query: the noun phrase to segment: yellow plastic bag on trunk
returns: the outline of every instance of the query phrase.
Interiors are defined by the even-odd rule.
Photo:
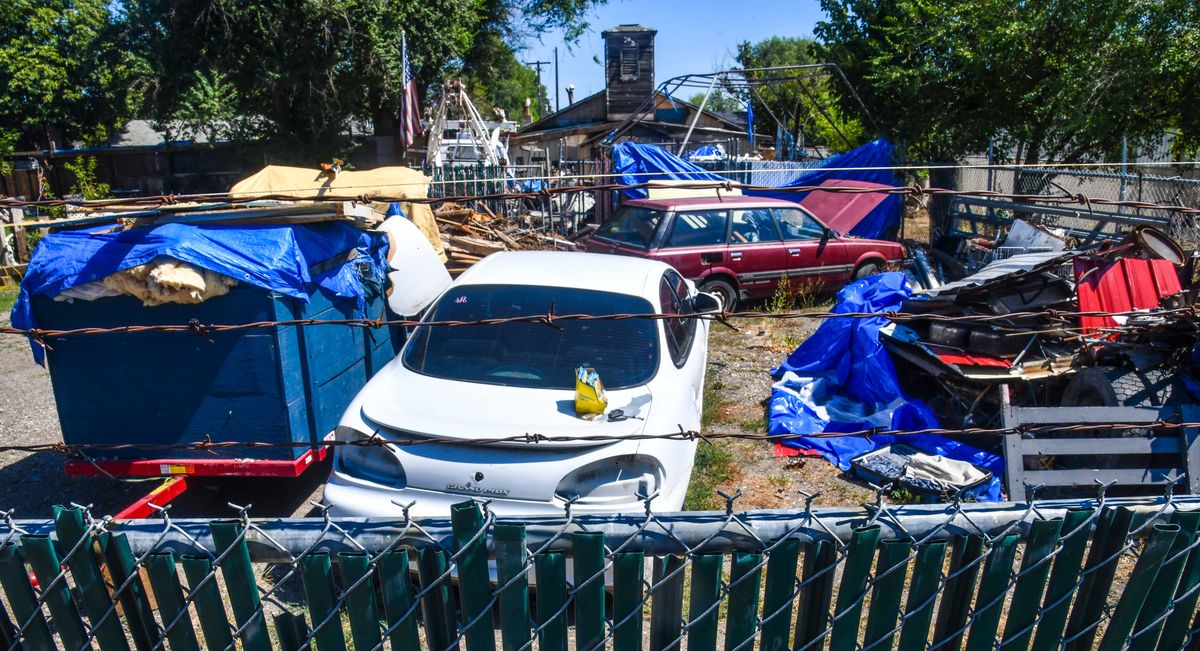
[[[576,372],[576,383],[575,410],[577,415],[596,414],[603,414],[607,407],[607,401],[603,385],[597,372],[592,367],[580,366]]]

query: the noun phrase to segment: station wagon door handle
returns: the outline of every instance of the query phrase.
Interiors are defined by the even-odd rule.
[[[793,255],[797,255],[801,253],[801,249],[797,248],[791,248],[793,249],[788,249],[788,253]]]
[[[736,260],[738,260],[742,258],[742,252],[732,252],[730,255],[731,259]]]

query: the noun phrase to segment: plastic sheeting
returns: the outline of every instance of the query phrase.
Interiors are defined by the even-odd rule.
[[[626,141],[615,144],[612,149],[613,172],[617,175],[617,181],[623,185],[635,185],[660,180],[704,181],[727,182],[726,178],[709,172],[672,154],[661,147]],[[623,190],[625,196],[638,199],[645,198],[649,195],[645,188]]]
[[[331,222],[306,225],[280,226],[202,226],[172,224],[107,233],[76,231],[53,233],[41,239],[31,259],[10,318],[15,328],[37,328],[31,302],[33,295],[57,296],[69,288],[100,280],[116,272],[145,264],[160,256],[170,257],[235,279],[305,301],[311,283],[336,296],[357,299],[360,312],[364,309],[368,283],[382,288],[388,268],[387,256],[388,241],[385,234],[365,232],[343,222]],[[355,250],[356,255],[312,277],[310,267]],[[32,341],[35,360],[42,364],[42,348]]]
[[[814,212],[819,216],[834,215],[850,228],[839,229],[844,233],[867,238],[884,238],[900,224],[904,198],[899,195],[851,194],[775,192],[767,190],[745,193],[760,196],[768,196],[801,203],[811,196],[813,204],[820,204]],[[882,138],[856,149],[829,157],[820,164],[782,187],[848,184],[898,186],[900,181],[889,167],[893,165],[894,145]],[[709,172],[654,145],[645,145],[633,142],[621,142],[612,147],[613,168],[621,184],[634,185],[656,180],[727,181],[725,177]],[[648,196],[645,189],[623,191],[630,198],[644,198]],[[830,212],[829,205],[837,203],[832,197],[845,198],[841,206]]]
[[[770,371],[777,380],[771,391],[769,433],[774,435],[848,432],[876,428],[904,430],[934,429],[940,425],[931,409],[921,401],[908,397],[901,387],[895,367],[880,340],[879,330],[890,322],[882,316],[870,318],[829,318],[778,367]],[[896,436],[801,437],[784,441],[783,445],[817,452],[843,470],[849,470],[851,459],[899,440],[926,453],[969,462],[993,472],[992,480],[975,491],[978,500],[1001,501],[1002,457],[941,436],[923,434]],[[846,286],[838,294],[834,313],[883,312],[896,309],[913,293],[904,273],[891,272],[869,277]]]
[[[891,186],[899,185],[900,181],[889,167],[893,165],[894,146],[885,139],[881,138],[853,150],[826,158],[821,164],[782,187],[796,187],[821,185],[831,180],[854,181]],[[882,238],[899,225],[903,206],[903,197],[899,195],[887,195],[885,199],[870,208],[866,215],[859,219],[854,227],[847,230],[847,234],[870,238]],[[801,202],[812,193],[785,193],[766,191],[745,193],[761,196],[770,196],[790,201]],[[833,168],[855,168],[846,170]]]

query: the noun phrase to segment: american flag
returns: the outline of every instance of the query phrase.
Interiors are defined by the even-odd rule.
[[[402,33],[402,82],[403,92],[401,100],[400,127],[400,134],[401,142],[404,148],[410,147],[416,137],[424,134],[420,120],[420,106],[417,94],[416,82],[412,74],[407,48],[406,36]]]

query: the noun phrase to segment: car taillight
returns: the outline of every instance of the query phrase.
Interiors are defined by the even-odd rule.
[[[575,498],[578,504],[620,504],[632,502],[654,493],[661,483],[662,469],[653,458],[641,455],[625,455],[592,462],[568,474],[558,485],[555,495],[564,500]]]
[[[337,466],[341,472],[364,480],[399,488],[406,486],[406,475],[400,460],[386,443],[378,444],[345,444],[337,446],[335,454]],[[338,427],[335,436],[336,440],[349,442],[361,440],[365,441],[371,437],[349,428]]]

